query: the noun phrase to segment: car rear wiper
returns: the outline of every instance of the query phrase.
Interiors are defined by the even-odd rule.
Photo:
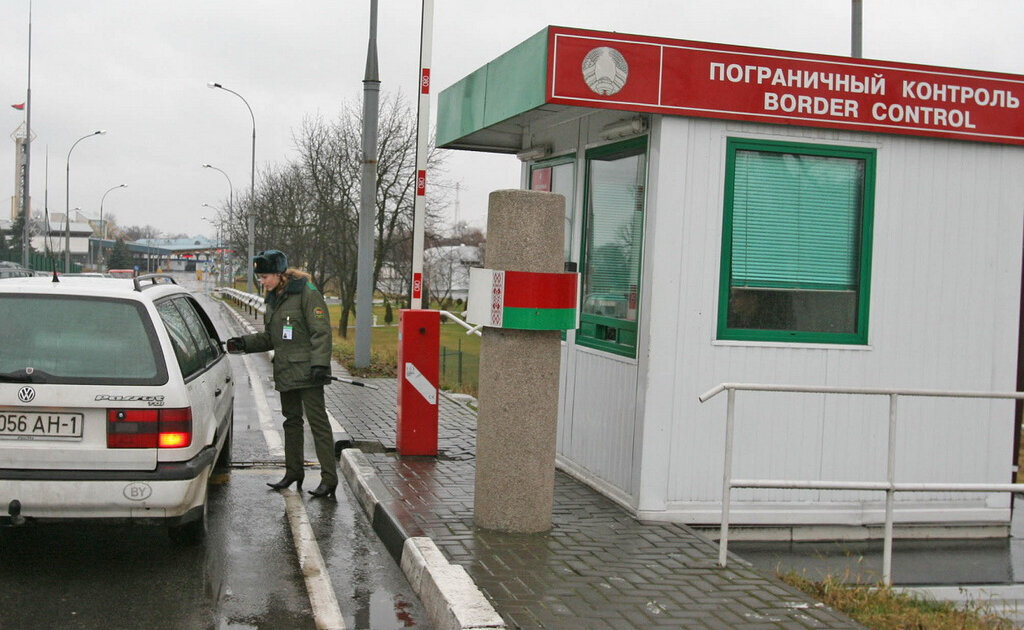
[[[0,382],[22,382],[43,383],[50,382],[53,377],[53,375],[43,370],[36,368],[29,367],[6,373],[0,373]]]
[[[0,382],[33,382],[33,373],[25,369],[21,369],[6,373],[0,373]]]

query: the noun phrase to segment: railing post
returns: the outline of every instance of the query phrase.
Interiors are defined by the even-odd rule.
[[[883,567],[882,580],[885,585],[891,586],[892,582],[891,574],[894,520],[894,508],[896,452],[897,405],[898,394],[890,393],[888,445],[887,477],[888,487],[886,491],[885,504],[885,531],[883,547]]]
[[[723,481],[722,496],[719,562],[719,566],[725,567],[727,563],[728,533],[731,492],[732,464],[735,389],[729,388],[727,392],[727,406],[724,461],[723,470]]]

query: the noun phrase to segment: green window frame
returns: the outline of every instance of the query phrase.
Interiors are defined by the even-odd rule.
[[[576,344],[635,358],[638,333],[638,320],[643,260],[644,217],[646,200],[647,154],[647,137],[643,136],[591,149],[586,152],[582,245],[580,254],[582,281],[580,327],[576,335]]]
[[[727,139],[724,217],[718,316],[718,339],[728,340],[772,341],[866,345],[868,338],[871,256],[876,158],[875,149],[734,138]]]

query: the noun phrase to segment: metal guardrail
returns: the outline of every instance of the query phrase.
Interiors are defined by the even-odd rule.
[[[897,403],[899,396],[996,399],[1024,399],[1024,392],[991,392],[829,387],[736,383],[721,383],[698,397],[701,404],[725,391],[727,398],[720,539],[719,565],[725,568],[727,561],[728,535],[731,489],[738,488],[808,489],[880,491],[886,492],[882,580],[887,585],[891,585],[894,498],[895,492],[1024,492],[1024,484],[1010,483],[911,483],[895,482]],[[741,391],[748,391],[889,396],[889,417],[887,473],[885,482],[857,481],[737,479],[732,478],[733,437],[735,414],[735,393]]]
[[[264,297],[255,294],[251,294],[234,288],[218,288],[215,289],[246,310],[251,315],[262,314],[265,310]]]

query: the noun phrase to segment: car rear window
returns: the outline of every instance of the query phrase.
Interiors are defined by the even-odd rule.
[[[152,385],[166,383],[167,374],[153,325],[144,306],[134,301],[74,296],[28,295],[0,295],[0,336],[2,347],[0,354],[0,374],[8,374],[30,369],[33,382],[127,384]]]

